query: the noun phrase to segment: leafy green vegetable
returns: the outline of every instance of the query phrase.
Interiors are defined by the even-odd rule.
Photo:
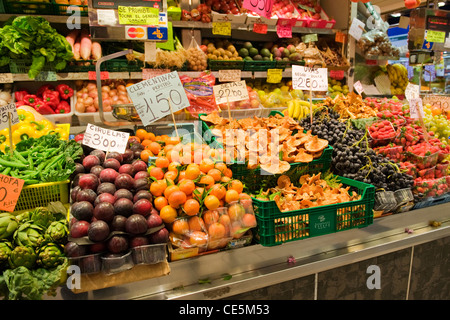
[[[8,21],[0,31],[0,66],[4,66],[10,63],[10,59],[30,59],[31,63],[28,75],[30,79],[34,79],[46,65],[51,64],[57,71],[65,69],[66,65],[73,57],[73,53],[70,45],[63,35],[59,34],[56,29],[52,28],[47,20],[38,16],[20,16]]]

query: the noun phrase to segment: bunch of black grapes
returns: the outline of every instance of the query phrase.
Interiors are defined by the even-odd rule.
[[[369,140],[367,135],[365,129],[357,129],[348,121],[343,121],[339,120],[339,114],[331,110],[318,111],[314,114],[312,127],[309,117],[305,118],[300,121],[300,125],[307,130],[311,130],[312,134],[316,135],[320,138],[328,140],[333,149],[332,159],[330,168],[333,173],[344,177],[374,185],[378,189],[383,189],[387,191],[393,191],[405,188],[411,188],[413,185],[413,177],[400,171],[397,165],[382,155],[377,154],[369,145]]]

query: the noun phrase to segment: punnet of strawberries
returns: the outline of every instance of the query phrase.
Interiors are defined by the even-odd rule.
[[[438,161],[439,147],[425,141],[411,146],[406,147],[406,156],[407,160],[415,164],[419,170],[435,166]]]

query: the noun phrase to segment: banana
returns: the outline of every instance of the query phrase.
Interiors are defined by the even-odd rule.
[[[295,104],[294,102],[295,107],[293,117],[294,119],[298,119],[301,111],[300,104]]]
[[[289,100],[287,106],[288,104],[288,113],[289,117],[291,117],[292,118],[294,114],[295,106],[294,102],[293,100]]]

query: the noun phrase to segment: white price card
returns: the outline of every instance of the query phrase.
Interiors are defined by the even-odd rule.
[[[361,21],[356,18],[354,18],[351,25],[348,33],[354,38],[358,41],[361,37],[364,31],[365,23]]]
[[[407,87],[405,89],[405,96],[408,101],[409,101],[412,99],[418,99],[420,96],[420,89],[419,85],[411,84],[413,83],[408,83]]]
[[[328,91],[328,72],[327,68],[315,68],[293,65],[292,68],[292,83],[293,89],[307,90],[314,91]]]
[[[189,106],[190,104],[183,86],[177,72],[175,71],[148,79],[127,87],[127,91],[144,126],[146,126],[159,119],[183,109]]]
[[[0,83],[13,83],[13,78],[12,73],[0,73]]]
[[[220,104],[237,101],[248,100],[249,98],[248,92],[245,80],[240,81],[227,83],[219,85],[213,86],[213,88],[216,104]]]
[[[92,124],[88,124],[85,131],[82,143],[87,146],[107,152],[113,152],[124,153],[126,149],[129,136],[129,133],[102,128]]]
[[[354,83],[353,87],[360,96],[364,91],[364,89],[360,81],[358,79],[358,81]]]
[[[3,107],[2,105],[0,108],[0,130],[2,130],[9,127],[9,117],[11,117],[11,126],[19,123],[19,119],[15,103],[11,103]]]
[[[231,69],[227,70],[219,70],[219,82],[231,82],[240,81],[241,79],[241,70],[239,69]]]
[[[420,98],[414,98],[409,100],[410,117],[416,119],[422,118],[424,117],[423,104],[422,99]]]

